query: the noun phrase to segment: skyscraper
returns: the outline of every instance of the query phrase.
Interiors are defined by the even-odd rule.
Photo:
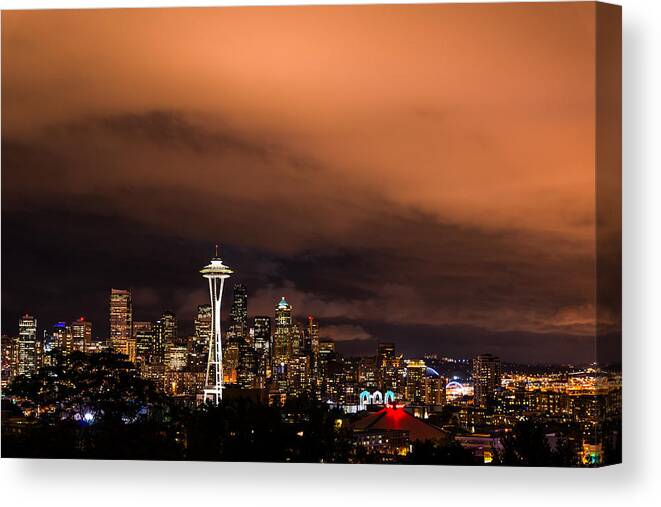
[[[237,328],[234,332],[241,333],[247,333],[248,328],[247,293],[247,288],[241,284],[235,284],[233,290],[233,300],[230,312],[230,326],[234,326]]]
[[[194,324],[195,330],[194,332],[197,342],[204,347],[208,347],[209,342],[212,335],[212,313],[210,305],[199,305],[197,309],[197,315]]]
[[[253,322],[253,340],[256,357],[256,369],[257,381],[260,387],[264,387],[266,381],[271,375],[271,366],[270,362],[271,350],[271,318],[268,316],[255,316]]]
[[[72,329],[64,322],[57,322],[53,327],[51,335],[51,349],[55,349],[64,354],[67,355],[71,353],[73,349],[73,342]]]
[[[206,366],[212,335],[212,313],[210,305],[199,305],[197,309],[197,315],[194,324],[194,334],[193,341],[190,348],[189,359],[189,367],[194,371],[202,371]]]
[[[110,344],[115,352],[126,355],[131,360],[135,361],[135,344],[132,334],[132,302],[130,290],[116,289],[111,289],[110,302]]]
[[[155,341],[154,332],[154,328],[152,322],[146,321],[133,321],[133,338],[136,343],[136,359],[143,363],[152,361],[153,346]]]
[[[316,358],[319,352],[319,327],[317,322],[313,316],[308,316],[308,322],[306,330],[306,351],[310,354],[312,358]]]
[[[394,343],[378,343],[376,366],[377,382],[382,390],[390,390],[397,392],[399,386],[397,380],[396,351]]]
[[[165,328],[161,320],[157,320],[152,327],[152,334],[153,340],[151,348],[151,362],[155,364],[163,364],[166,347]]]
[[[499,358],[490,354],[484,354],[477,357],[473,360],[472,371],[472,377],[474,389],[474,405],[482,408],[486,407],[493,398],[497,388],[501,387],[501,362]]]
[[[73,322],[70,327],[73,344],[74,347],[83,352],[88,352],[92,338],[92,323],[81,316],[81,317]]]
[[[254,335],[253,333],[254,344],[256,349],[268,349],[271,338],[271,318],[268,316],[255,316],[253,320]]]
[[[424,361],[420,360],[409,360],[406,369],[406,381],[405,396],[408,401],[415,404],[421,404],[425,403],[425,381],[426,365]]]
[[[275,308],[275,325],[273,343],[273,349],[272,358],[274,366],[274,371],[278,371],[282,372],[291,354],[292,342],[292,326],[293,322],[292,315],[292,308],[287,302],[283,296]]]
[[[33,316],[26,314],[19,321],[19,334],[17,342],[17,374],[22,375],[29,375],[33,373],[42,366],[43,358],[43,344],[37,337],[37,320]]]
[[[163,338],[166,349],[168,346],[177,343],[178,332],[178,328],[177,323],[176,316],[174,312],[170,310],[163,311],[160,321],[163,329]]]

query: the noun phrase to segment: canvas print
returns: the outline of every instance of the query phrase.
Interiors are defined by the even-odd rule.
[[[621,277],[620,124],[621,12],[618,6],[592,2],[309,6],[6,11],[2,13],[2,457],[566,467],[602,466],[621,462]]]

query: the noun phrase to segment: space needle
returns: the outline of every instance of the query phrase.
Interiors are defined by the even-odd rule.
[[[203,392],[203,403],[210,399],[217,406],[222,399],[223,379],[221,328],[221,304],[224,282],[233,272],[228,266],[224,265],[218,254],[218,245],[216,245],[215,255],[209,264],[200,270],[203,277],[208,278],[212,312],[211,316],[212,324],[204,391]]]

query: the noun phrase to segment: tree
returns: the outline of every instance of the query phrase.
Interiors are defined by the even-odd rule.
[[[444,445],[427,440],[423,442],[414,442],[413,449],[406,457],[403,462],[407,464],[432,465],[471,465],[475,464],[472,454],[455,441],[451,441]]]
[[[514,466],[550,466],[553,464],[551,451],[547,442],[543,426],[534,421],[527,420],[517,423],[512,432],[503,439],[503,450],[499,455],[497,460],[499,464]]]

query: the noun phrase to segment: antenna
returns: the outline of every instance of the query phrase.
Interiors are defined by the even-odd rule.
[[[215,258],[218,258],[218,254],[219,246],[217,243],[215,246]]]

